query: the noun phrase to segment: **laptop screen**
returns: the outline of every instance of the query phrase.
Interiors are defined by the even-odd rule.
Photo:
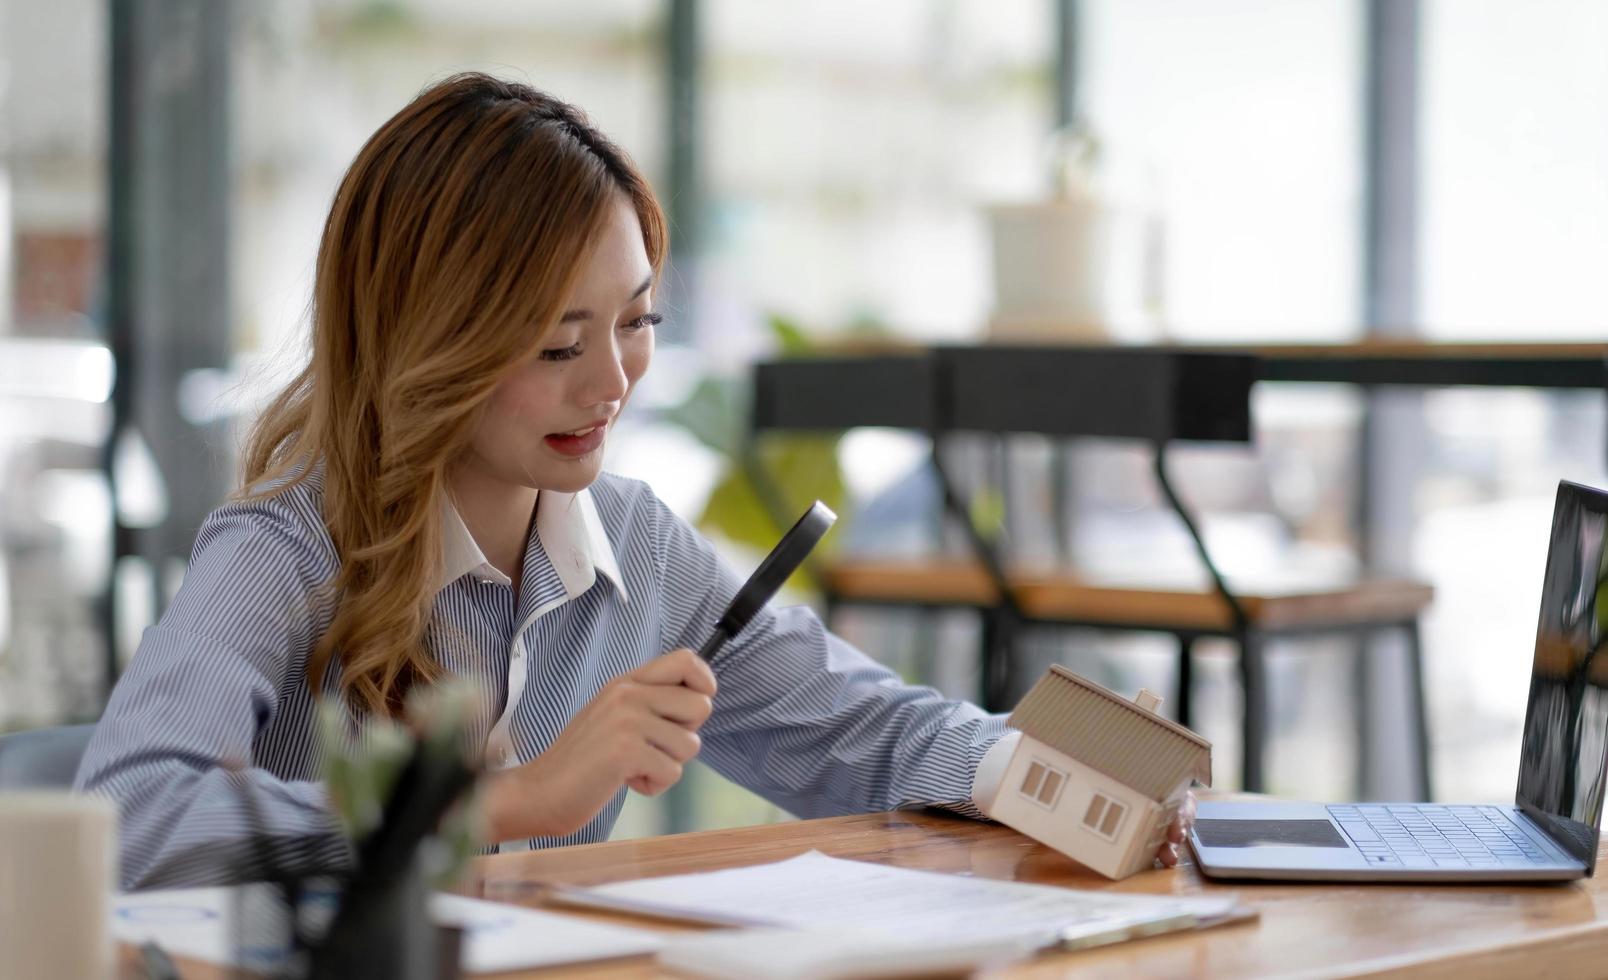
[[[1586,864],[1589,873],[1594,867],[1608,760],[1608,494],[1563,481],[1557,495],[1543,588],[1533,670],[1524,726],[1516,804],[1552,834],[1557,842]]]

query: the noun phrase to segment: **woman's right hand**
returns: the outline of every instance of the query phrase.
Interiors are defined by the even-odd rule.
[[[644,795],[656,795],[679,781],[684,766],[700,751],[699,729],[711,713],[717,683],[708,665],[692,651],[681,648],[611,680],[581,709],[544,753],[528,763],[492,774],[487,781],[483,801],[489,842],[532,837],[566,836],[582,828],[613,798],[623,784]]]

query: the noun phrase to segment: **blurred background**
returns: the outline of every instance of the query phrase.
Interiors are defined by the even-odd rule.
[[[1097,208],[1109,232],[1085,276],[1102,298],[1077,334],[1124,343],[1334,343],[1372,336],[1443,341],[1608,341],[1608,5],[1582,0],[906,0],[788,4],[742,0],[259,0],[0,0],[0,732],[96,718],[115,674],[181,580],[195,527],[232,487],[238,435],[303,354],[313,255],[336,182],[365,138],[425,85],[458,70],[479,69],[527,82],[579,105],[644,167],[671,213],[675,235],[659,357],[610,450],[610,468],[645,480],[748,570],[774,532],[744,499],[736,458],[749,365],[758,359],[849,342],[963,343],[1045,326],[1011,318],[993,260],[1001,217],[1053,200]],[[1288,562],[1410,571],[1438,590],[1424,625],[1437,797],[1504,801],[1513,783],[1553,491],[1560,477],[1602,486],[1607,443],[1603,391],[1479,388],[1363,390],[1342,384],[1258,385],[1253,450],[1179,449],[1175,470],[1223,566],[1246,573]],[[1273,651],[1270,791],[1315,799],[1402,796],[1400,721],[1362,725],[1380,685],[1346,646],[1310,641]],[[1148,481],[1146,450],[1097,440],[1059,448],[1023,439],[1005,457],[1019,484],[1061,468],[1055,505],[1012,508],[1012,539],[1029,558],[1057,512],[1073,516],[1072,554],[1082,563],[1154,570],[1191,565],[1190,545]],[[868,429],[798,450],[846,513],[839,549],[888,552],[923,548],[939,519],[920,437]],[[844,611],[840,631],[908,677],[966,697],[977,691],[976,626],[967,616]],[[1171,641],[1062,630],[1032,636],[1029,656],[1068,664],[1124,691],[1171,684]],[[702,770],[663,800],[632,799],[619,835],[741,824],[785,816]],[[1197,726],[1217,743],[1220,783],[1235,783],[1237,713],[1230,657],[1203,658]]]

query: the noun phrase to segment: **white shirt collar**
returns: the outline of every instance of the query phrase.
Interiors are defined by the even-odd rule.
[[[537,497],[536,526],[541,546],[572,599],[591,589],[599,571],[613,583],[624,600],[627,596],[614,552],[589,491],[584,489],[575,494],[541,491]],[[442,534],[442,570],[437,589],[443,589],[467,573],[478,579],[511,586],[509,577],[493,566],[473,538],[449,497],[443,496],[441,508]]]

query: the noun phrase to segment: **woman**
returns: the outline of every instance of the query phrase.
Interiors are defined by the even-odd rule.
[[[606,437],[652,358],[655,286],[666,255],[665,217],[633,163],[571,107],[525,86],[465,74],[429,88],[370,138],[341,183],[323,234],[315,276],[312,361],[266,411],[247,445],[242,496],[213,513],[200,530],[184,585],[119,682],[82,765],[78,785],[120,802],[123,886],[206,882],[251,875],[253,854],[311,871],[349,860],[330,818],[311,724],[315,697],[340,697],[369,713],[396,714],[408,690],[451,673],[477,678],[492,696],[479,731],[493,772],[484,783],[489,841],[545,846],[606,839],[629,788],[652,795],[674,784],[693,757],[793,812],[811,816],[931,804],[974,816],[1008,755],[1003,718],[900,682],[800,609],[766,610],[709,666],[692,654],[740,583],[703,539],[641,484],[600,472]]]

